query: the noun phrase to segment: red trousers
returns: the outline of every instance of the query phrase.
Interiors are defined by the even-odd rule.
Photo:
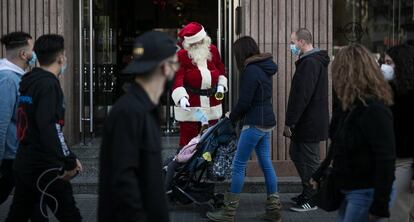
[[[180,139],[179,146],[182,147],[188,144],[191,139],[197,136],[200,132],[201,126],[201,122],[180,122]],[[209,126],[211,126],[217,123],[218,120],[210,120],[209,122]]]

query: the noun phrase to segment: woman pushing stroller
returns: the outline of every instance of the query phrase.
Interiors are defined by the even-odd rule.
[[[234,221],[236,210],[239,204],[239,195],[242,191],[246,166],[248,160],[253,150],[255,150],[262,170],[264,174],[267,193],[266,208],[265,214],[261,216],[261,219],[272,221],[281,221],[281,204],[279,199],[276,174],[270,156],[270,135],[276,123],[272,105],[272,77],[277,71],[277,66],[272,60],[272,55],[260,53],[257,43],[250,37],[246,36],[239,39],[234,43],[234,49],[237,66],[241,74],[241,82],[240,95],[237,104],[228,116],[232,122],[236,122],[240,119],[244,117],[243,128],[238,143],[237,148],[232,167],[232,178],[230,192],[225,193],[224,207],[216,212],[208,212],[207,217],[213,221]]]

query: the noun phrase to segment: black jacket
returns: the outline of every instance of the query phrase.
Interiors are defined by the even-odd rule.
[[[272,86],[272,77],[277,73],[277,65],[272,60],[272,54],[262,54],[246,59],[246,66],[242,74],[240,86],[239,98],[237,103],[231,112],[229,118],[234,122],[244,117],[244,125],[253,125],[267,127],[271,127],[276,125],[275,115],[273,111],[272,98],[273,91]]]
[[[385,217],[389,217],[389,209],[388,204],[390,200],[390,195],[394,179],[395,161],[395,143],[393,127],[393,119],[391,111],[387,106],[380,102],[372,100],[367,102],[366,106],[360,103],[350,112],[344,112],[334,108],[331,127],[331,145],[327,157],[313,176],[316,181],[320,179],[333,157],[333,170],[335,181],[337,181],[339,188],[347,190],[374,188],[374,199],[369,211],[374,215]]]
[[[291,139],[296,142],[319,142],[328,139],[329,118],[328,97],[328,65],[330,61],[329,57],[326,51],[317,51],[315,52],[300,58],[296,63],[296,70],[292,80],[287,110],[286,113],[285,125],[291,127],[293,135]]]
[[[20,143],[15,162],[15,169],[22,173],[37,173],[42,172],[46,169],[63,167],[66,170],[73,170],[76,166],[76,157],[70,150],[65,141],[62,131],[64,124],[65,109],[64,98],[59,81],[55,75],[40,68],[35,68],[30,72],[23,76],[20,86],[20,92],[18,114],[18,122],[17,127]]]
[[[391,108],[394,118],[394,128],[396,140],[396,150],[397,158],[414,158],[414,90],[410,91],[406,93],[402,94],[394,90],[394,104]],[[414,179],[414,173],[412,178]]]
[[[169,221],[169,218],[162,176],[161,145],[161,140],[159,126],[159,119],[157,108],[150,100],[146,92],[138,84],[134,83],[130,87],[129,91],[118,100],[113,107],[105,123],[104,132],[101,148],[100,159],[98,221],[118,222],[139,221],[156,221],[162,222]]]

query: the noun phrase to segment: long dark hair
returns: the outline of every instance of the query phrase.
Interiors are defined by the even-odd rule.
[[[395,78],[392,82],[395,93],[400,94],[404,94],[410,91],[414,91],[414,47],[407,44],[395,46],[386,51],[386,54],[391,57],[395,65]]]
[[[245,64],[246,59],[250,57],[261,53],[258,46],[256,42],[252,37],[248,36],[244,36],[235,41],[233,45],[234,53],[237,67],[239,71],[243,71]]]

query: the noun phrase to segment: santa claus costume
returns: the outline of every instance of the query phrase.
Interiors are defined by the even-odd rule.
[[[184,27],[179,33],[179,37],[183,39],[182,45],[182,49],[177,52],[178,59],[180,63],[180,69],[176,72],[175,81],[173,87],[172,96],[174,103],[175,119],[180,122],[180,146],[182,147],[198,134],[201,127],[201,123],[196,114],[197,110],[201,110],[205,115],[211,124],[215,124],[223,113],[221,101],[215,98],[216,91],[223,92],[227,92],[228,86],[224,65],[221,60],[220,55],[216,47],[212,44],[210,38],[205,31],[201,24],[193,22]]]

